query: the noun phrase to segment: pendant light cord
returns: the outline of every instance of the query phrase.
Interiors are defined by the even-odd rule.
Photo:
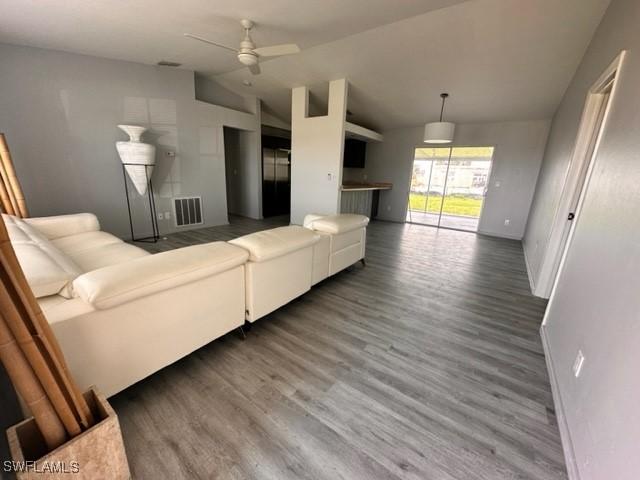
[[[440,116],[440,122],[442,122],[443,118],[444,107],[446,98],[448,97],[448,95],[447,93],[443,93],[440,95],[442,99],[441,111]]]

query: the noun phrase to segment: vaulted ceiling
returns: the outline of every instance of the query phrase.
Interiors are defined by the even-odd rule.
[[[353,113],[351,120],[378,129],[415,125],[434,119],[439,113],[439,92],[448,91],[451,95],[446,114],[449,119],[460,122],[500,121],[545,118],[552,116],[610,0],[187,0],[160,3],[154,0],[60,0],[43,2],[35,0],[1,0],[0,42],[36,46],[150,64],[167,59],[211,77],[235,93],[259,95],[268,109],[286,120],[290,115],[290,87],[309,85],[320,100],[327,89],[322,86],[330,80],[345,77],[351,82],[349,108]],[[261,62],[262,74],[254,76],[240,66],[232,52],[184,38],[183,32],[191,32],[234,47],[242,35],[238,20],[249,17],[258,24],[252,37],[258,46],[294,42],[304,50],[299,54]],[[244,86],[245,79],[251,81],[252,87]]]

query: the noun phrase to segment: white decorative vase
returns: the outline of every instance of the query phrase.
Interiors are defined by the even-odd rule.
[[[121,160],[125,165],[125,169],[129,177],[140,195],[146,195],[148,187],[148,181],[151,177],[155,163],[155,146],[141,142],[140,140],[143,133],[147,130],[145,127],[130,125],[118,125],[119,128],[129,135],[130,140],[116,142],[116,147]],[[151,165],[146,167],[143,165]]]

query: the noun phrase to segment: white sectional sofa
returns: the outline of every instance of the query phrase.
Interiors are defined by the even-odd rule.
[[[306,228],[291,225],[258,232],[231,240],[229,243],[246,249],[249,253],[249,260],[245,267],[246,319],[252,322],[264,316],[308,291],[311,287],[313,246],[321,237]]]
[[[321,239],[314,248],[314,264],[313,284],[337,273],[347,267],[359,261],[364,263],[366,242],[366,230],[369,220],[366,216],[354,214],[323,215],[309,214],[304,218],[304,226],[321,235]]]
[[[154,255],[99,230],[99,223],[93,214],[81,214],[21,220],[3,214],[14,249],[28,281],[61,345],[70,368],[81,388],[96,384],[105,395],[110,396],[228,332],[244,324],[245,310],[244,287],[244,265],[248,257],[247,251],[224,242],[216,242],[179,249]]]
[[[304,227],[292,226],[263,231],[226,242],[217,242],[187,247],[152,255],[101,230],[97,218],[91,213],[24,219],[3,215],[13,247],[29,283],[60,343],[74,377],[83,390],[94,384],[108,397],[243,324],[246,320],[253,322],[308,291],[313,284],[364,258],[366,218],[358,215],[310,216]]]

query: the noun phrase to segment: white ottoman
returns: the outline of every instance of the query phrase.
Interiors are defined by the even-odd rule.
[[[253,322],[308,291],[311,287],[312,271],[313,247],[319,240],[319,235],[308,229],[298,226],[287,226],[258,232],[231,240],[231,244],[243,248],[249,252],[249,260],[245,267],[246,319]]]
[[[366,239],[366,227],[369,222],[369,218],[363,215],[351,214],[341,214],[326,216],[311,214],[305,217],[303,226],[320,234],[323,238],[314,248],[314,257],[313,261],[314,269],[313,274],[314,284],[323,279],[334,274],[359,261],[364,263]]]

